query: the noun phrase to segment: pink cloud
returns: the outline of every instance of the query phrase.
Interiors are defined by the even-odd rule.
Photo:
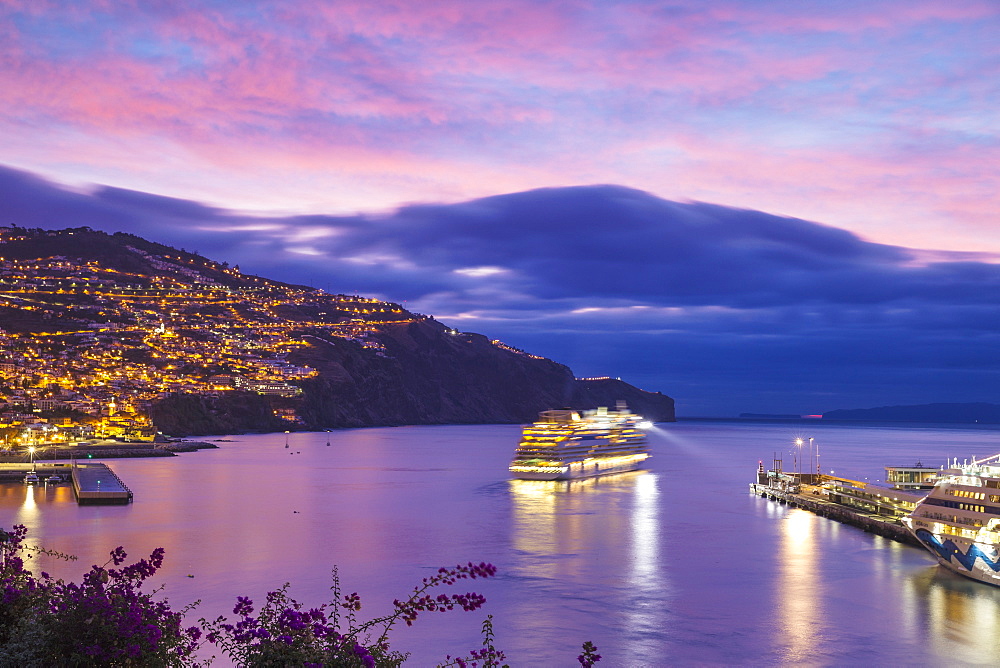
[[[898,147],[869,152],[796,149],[773,153],[748,144],[735,145],[724,140],[715,141],[675,138],[674,145],[682,145],[690,158],[671,180],[668,196],[702,199],[827,222],[835,221],[874,241],[954,250],[1000,248],[996,234],[996,222],[1000,217],[1000,203],[987,189],[998,180],[995,168],[984,174],[982,166],[1000,164],[1000,149],[949,148],[921,153]],[[950,231],[942,236],[942,222]]]
[[[943,3],[933,0],[914,0],[909,2],[889,3],[860,3],[849,12],[837,4],[819,3],[807,5],[797,2],[773,3],[752,3],[726,2],[714,4],[711,12],[717,20],[734,22],[747,30],[766,33],[779,32],[799,33],[812,31],[853,34],[874,30],[898,33],[918,23],[948,21],[970,22],[1000,16],[1000,8],[994,3],[983,0],[971,0]]]
[[[240,189],[280,207],[368,198],[376,208],[416,199],[456,199],[547,185],[616,181],[675,198],[708,199],[871,229],[885,241],[894,233],[930,237],[944,225],[983,225],[997,215],[997,151],[964,135],[996,136],[986,119],[997,96],[997,44],[980,42],[1000,13],[992,2],[902,2],[850,8],[820,3],[687,3],[668,15],[657,3],[511,2],[475,3],[456,1],[424,3],[314,2],[255,4],[252,11],[230,11],[218,5],[2,2],[0,15],[18,13],[19,22],[0,20],[0,81],[7,103],[0,119],[0,139],[11,149],[5,160],[59,175],[140,173],[184,191],[212,194],[207,175],[220,182],[215,200],[239,206]],[[89,37],[78,43],[30,33],[37,22]],[[930,46],[920,31],[944,23],[952,31]]]

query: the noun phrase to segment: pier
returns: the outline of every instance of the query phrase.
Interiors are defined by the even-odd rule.
[[[0,463],[0,482],[23,482],[26,475],[31,472],[37,473],[39,484],[72,484],[78,504],[127,504],[133,501],[133,493],[109,466],[103,463],[56,462],[36,463]],[[47,477],[57,475],[62,478],[62,482],[48,483]]]
[[[750,483],[751,493],[794,507],[798,507],[820,515],[902,543],[920,547],[920,543],[910,534],[896,518],[864,511],[827,500],[812,490],[800,488],[797,492],[788,491],[763,484]]]
[[[750,484],[750,493],[794,507],[799,507],[814,513],[899,542],[920,547],[919,543],[900,522],[899,518],[910,513],[926,494],[926,490],[908,487],[912,481],[890,488],[819,473],[795,473],[782,471],[781,459],[775,459],[773,469],[765,471],[763,463],[759,464],[755,482]],[[886,467],[887,471],[900,469],[900,467]]]
[[[124,483],[111,469],[108,465],[101,463],[89,463],[83,464],[77,463],[72,469],[72,482],[77,500],[79,505],[94,504],[129,504],[133,499],[133,494]]]

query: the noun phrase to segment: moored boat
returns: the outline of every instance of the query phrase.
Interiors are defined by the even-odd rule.
[[[642,418],[630,412],[622,401],[614,411],[604,407],[581,413],[570,409],[542,411],[537,421],[525,427],[509,468],[513,478],[533,480],[565,480],[605,475],[639,469],[649,456],[646,436],[639,428]]]
[[[932,489],[910,514],[900,518],[904,525],[937,560],[942,565],[957,573],[976,580],[1000,586],[1000,453],[987,458],[960,463],[956,460],[940,472]]]
[[[33,470],[25,475],[24,480],[25,484],[33,484],[38,483],[40,479],[38,475]]]

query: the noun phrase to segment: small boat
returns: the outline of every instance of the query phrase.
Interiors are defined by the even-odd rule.
[[[23,481],[27,484],[34,484],[39,482],[40,480],[39,476],[33,471],[26,474]]]
[[[45,482],[55,484],[63,482],[63,477],[57,474],[54,474],[46,477]]]

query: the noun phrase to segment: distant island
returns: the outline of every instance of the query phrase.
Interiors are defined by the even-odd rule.
[[[802,419],[804,416],[797,414],[782,414],[760,413],[740,413],[738,417],[742,419],[778,420],[783,420]]]
[[[674,421],[674,400],[660,393],[641,390],[615,378],[577,379],[568,367],[476,333],[460,331],[395,303],[270,280],[190,251],[168,247],[125,233],[107,234],[84,227],[57,230],[29,229],[0,226],[0,442],[7,444],[94,438],[153,441],[163,434],[182,436],[263,431],[427,424],[530,422],[543,410],[564,407],[587,409],[623,401],[651,421]]]
[[[864,409],[843,409],[826,412],[822,416],[824,420],[894,421],[907,422],[1000,424],[1000,405],[980,402],[978,403],[933,403],[929,404],[889,406]]]

